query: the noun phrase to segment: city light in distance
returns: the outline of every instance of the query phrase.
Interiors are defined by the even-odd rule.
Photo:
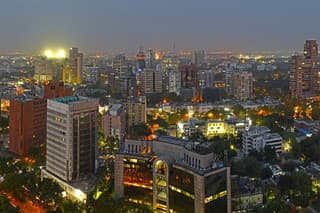
[[[50,49],[48,49],[44,51],[44,56],[49,59],[53,58],[57,59],[61,59],[66,58],[66,51],[62,49],[59,49],[54,51]]]

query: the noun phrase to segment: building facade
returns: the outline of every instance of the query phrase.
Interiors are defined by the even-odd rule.
[[[31,147],[38,146],[46,142],[46,123],[47,103],[47,99],[72,95],[73,91],[72,87],[66,87],[63,82],[59,82],[55,83],[44,85],[43,92],[43,96],[39,97],[29,96],[23,94],[11,100],[10,99],[9,134],[9,150],[13,153],[21,156],[27,153]]]
[[[97,132],[98,100],[93,100],[88,98],[75,96],[68,96],[70,97],[65,97],[48,100],[47,113],[47,135],[46,158],[46,170],[60,179],[66,182],[74,181],[78,181],[91,176],[94,174],[95,170],[97,151]]]
[[[170,70],[168,74],[168,92],[171,93],[176,93],[178,95],[180,94],[181,84],[181,73],[178,71]]]
[[[65,82],[75,84],[80,84],[82,81],[83,53],[80,53],[76,47],[73,47],[69,49],[69,57],[67,63],[63,69],[62,78],[63,82]]]
[[[110,107],[108,111],[104,114],[102,124],[104,136],[108,137],[109,136],[115,137],[119,139],[120,141],[124,138],[126,131],[126,118],[125,111],[122,105],[120,104],[116,104]]]
[[[67,86],[62,82],[52,82],[54,83],[46,84],[44,87],[43,98],[46,99],[58,98],[59,97],[72,96],[73,94],[73,87],[69,86]]]
[[[186,213],[193,212],[199,213],[210,212],[231,212],[231,192],[230,169],[221,162],[216,161],[212,152],[206,152],[204,147],[197,146],[187,141],[171,137],[160,137],[153,141],[148,141],[126,140],[122,149],[116,154],[115,163],[115,195],[116,199],[127,197],[129,201],[148,205],[158,212],[182,212]]]
[[[162,85],[163,73],[154,69],[152,69],[146,68],[142,73],[142,78],[143,90],[144,94],[161,93],[162,93]]]
[[[193,54],[192,63],[199,67],[203,65],[205,62],[205,51],[203,50],[195,50]]]
[[[237,99],[243,101],[250,99],[253,97],[253,77],[251,72],[245,71],[233,71],[235,72],[227,73],[226,76],[226,92],[231,95],[232,95]]]
[[[130,130],[131,127],[138,124],[146,123],[147,119],[146,112],[146,102],[144,101],[137,101],[131,100],[125,103],[127,119],[127,130]]]
[[[201,88],[210,88],[214,87],[214,74],[213,70],[199,70],[198,73],[198,78],[197,76],[198,82],[198,87]]]
[[[114,57],[112,61],[112,68],[115,72],[118,79],[127,78],[128,76],[128,63],[124,54],[119,54]]]
[[[189,64],[191,65],[180,65],[179,70],[181,74],[181,82],[182,88],[193,88],[197,87],[197,83],[198,81],[197,77],[198,77],[197,71],[197,67],[193,64]]]
[[[242,150],[245,155],[247,155],[252,151],[254,150],[259,152],[263,152],[266,146],[268,146],[272,148],[277,152],[275,153],[281,154],[282,152],[282,144],[283,140],[281,136],[280,135],[271,133],[270,129],[266,127],[260,126],[251,126],[248,130],[243,133],[243,135]]]
[[[23,155],[27,153],[31,147],[38,146],[45,143],[46,137],[46,100],[42,98],[30,97],[23,95],[10,101],[9,132],[9,151],[19,156]]]
[[[296,55],[292,56],[291,61],[289,87],[292,97],[306,97],[315,95],[319,94],[320,90],[320,78],[319,74],[318,49],[318,45],[316,40],[306,40],[304,47],[304,56]]]

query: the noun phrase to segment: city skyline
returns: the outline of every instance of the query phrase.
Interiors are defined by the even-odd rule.
[[[76,4],[59,0],[52,2],[40,2],[36,0],[25,2],[15,0],[3,3],[0,23],[2,34],[0,40],[0,53],[6,53],[20,51],[27,53],[37,54],[48,48],[67,48],[73,46],[78,46],[85,52],[107,52],[136,51],[140,45],[149,48],[171,50],[174,43],[177,50],[186,49],[227,50],[237,52],[275,50],[295,51],[300,50],[299,43],[306,39],[319,39],[320,31],[314,27],[320,16],[317,12],[320,2],[313,0],[306,4],[302,1],[292,1],[284,0],[280,2],[275,0],[263,2],[249,1],[213,1],[203,0],[199,2],[188,0],[182,3],[177,1],[173,2],[168,0],[155,2],[143,0],[137,2],[127,1],[96,1],[92,2],[80,0]]]

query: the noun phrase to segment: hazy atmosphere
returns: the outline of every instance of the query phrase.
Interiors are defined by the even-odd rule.
[[[50,46],[68,47],[74,45],[90,52],[126,50],[127,51],[135,51],[140,46],[168,49],[175,43],[177,49],[203,48],[209,50],[255,51],[266,50],[285,50],[300,49],[300,42],[307,38],[318,38],[320,28],[318,27],[320,2],[316,0],[305,1],[293,0],[284,0],[254,1],[250,0],[236,1],[201,0],[197,1],[192,0],[178,1],[167,0],[159,1],[135,0],[111,0],[101,1],[97,0],[89,1],[85,0],[69,1],[62,0],[50,1],[31,0],[25,1],[12,0],[1,2],[0,24],[1,28],[0,45],[0,52],[22,51],[27,52],[36,52]]]

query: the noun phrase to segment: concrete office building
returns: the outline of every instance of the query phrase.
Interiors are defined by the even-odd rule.
[[[143,123],[143,124],[146,123],[147,118],[146,113],[146,102],[145,100],[139,101],[134,100],[130,100],[123,104],[125,104],[127,117],[127,130],[129,130],[132,126]]]
[[[126,78],[128,77],[128,63],[124,54],[119,54],[114,57],[112,61],[112,69],[114,70],[117,77],[115,78],[119,79]]]
[[[96,167],[97,151],[97,138],[98,128],[97,124],[98,110],[98,100],[75,96],[70,96],[68,97],[59,98],[48,100],[47,113],[47,135],[46,158],[46,167],[43,171],[43,175],[53,179],[59,183],[69,195],[74,197],[82,201],[86,200],[86,194],[91,190],[89,181],[94,175]]]
[[[180,94],[181,84],[181,73],[178,71],[170,70],[168,74],[168,89],[169,93],[176,93],[178,95]]]
[[[162,93],[162,86],[163,72],[152,69],[146,68],[142,73],[142,90],[144,94],[161,93]]]
[[[121,141],[125,135],[126,125],[126,118],[125,111],[123,105],[119,104],[112,105],[109,109],[103,116],[102,126],[104,135],[105,137],[112,136],[117,138]]]
[[[205,51],[203,50],[195,50],[193,54],[192,61],[192,63],[199,67],[200,66],[204,64],[205,60]]]
[[[63,82],[65,82],[75,84],[80,84],[82,81],[82,75],[83,57],[83,53],[78,52],[78,48],[74,47],[73,47],[69,49],[69,57],[67,63],[63,69],[62,78]]]
[[[214,74],[213,70],[199,70],[198,73],[198,78],[197,76],[198,82],[198,87],[201,88],[210,88],[214,87]]]
[[[199,213],[210,212],[231,212],[231,199],[230,168],[225,166],[222,162],[216,160],[216,156],[208,149],[209,144],[195,145],[197,144],[181,139],[165,136],[167,137],[160,137],[152,141],[126,140],[121,149],[116,155],[115,160],[115,195],[116,199],[126,197],[129,201],[151,206],[156,212],[182,212],[186,213],[193,212]]]
[[[282,152],[282,144],[283,140],[281,136],[277,134],[271,133],[271,130],[266,127],[260,126],[251,126],[248,130],[243,133],[242,150],[245,155],[247,155],[252,151],[254,150],[259,152],[263,152],[266,146],[268,146],[274,149],[279,154],[283,153]]]
[[[235,71],[230,73],[226,73],[226,92],[231,95],[232,95],[239,100],[244,101],[252,98],[253,96],[253,77],[251,72],[245,71]]]

